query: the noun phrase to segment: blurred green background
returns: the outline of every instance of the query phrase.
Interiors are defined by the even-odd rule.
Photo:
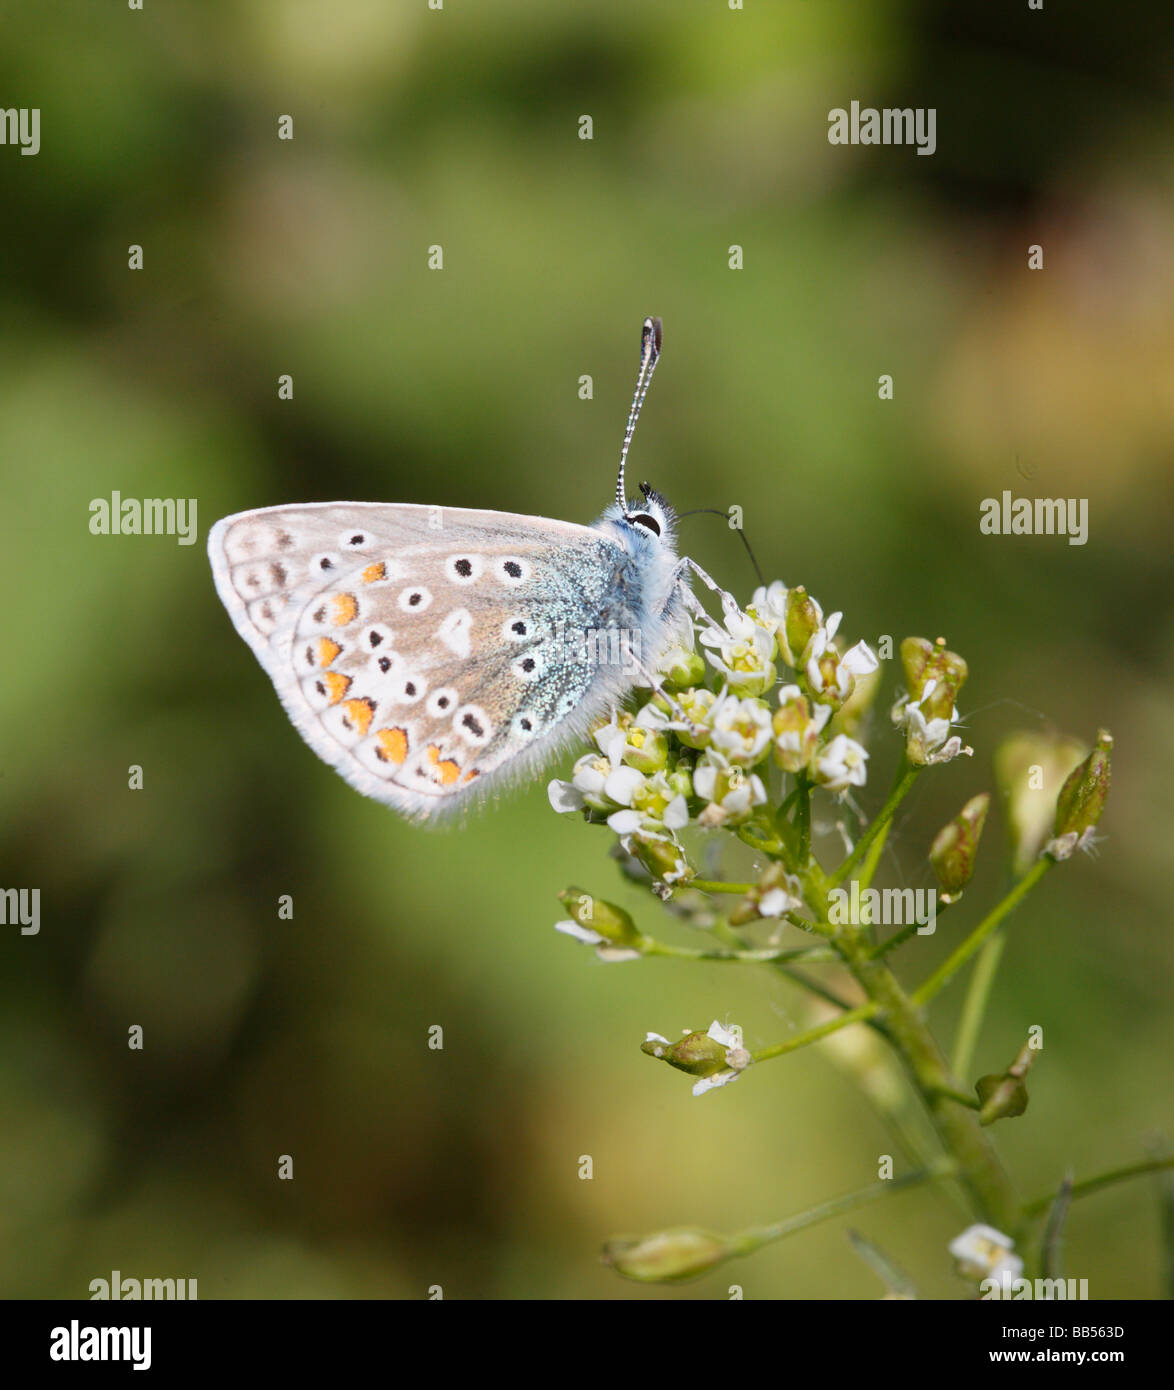
[[[878,1297],[882,1286],[847,1245],[847,1223],[887,1248],[930,1296],[965,1296],[944,1249],[965,1221],[945,1191],[905,1193],[670,1292],[622,1283],[596,1259],[605,1237],[683,1223],[733,1230],[868,1183],[893,1141],[825,1048],[785,1057],[706,1098],[638,1052],[644,1033],[737,1020],[752,1047],[776,1041],[809,1017],[790,985],[763,970],[657,962],[607,966],[551,930],[568,882],[623,902],[657,935],[691,942],[650,897],[620,884],[602,833],[550,813],[543,780],[453,831],[420,832],[350,789],[303,745],[215,596],[203,546],[215,518],[251,506],[347,498],[479,506],[591,521],[609,501],[644,314],[664,315],[665,349],[632,463],[680,508],[740,505],[764,570],[842,610],[852,636],[944,635],[972,664],[964,704],[974,756],[924,778],[898,824],[885,881],[928,885],[928,840],[969,795],[992,786],[992,751],[1011,729],[1116,734],[1114,785],[1098,859],[1064,865],[1016,917],[977,1067],[1009,1063],[1031,1023],[1046,1030],[1027,1115],[994,1131],[1025,1193],[1143,1156],[1172,1123],[1170,844],[1174,821],[1170,512],[1174,393],[1173,16],[1168,6],[966,6],[920,3],[575,4],[274,0],[125,4],[4,5],[0,105],[42,109],[40,155],[0,147],[0,560],[4,580],[0,887],[41,887],[41,934],[0,928],[0,1294],[84,1297],[94,1277],[198,1277],[200,1297],[362,1297],[650,1298]],[[1069,1219],[1068,1268],[1097,1297],[1155,1296],[1160,1289],[1156,1193],[1142,1180],[1081,1201]],[[937,108],[938,152],[828,145],[827,111],[851,102]],[[979,503],[1001,493],[1089,498],[1089,543],[979,535]],[[113,492],[198,498],[200,541],[89,535],[89,502]],[[991,827],[969,899],[901,967],[920,980],[1007,883]],[[753,576],[721,520],[684,521],[686,549],[748,600]],[[880,805],[898,745],[881,717],[864,806]],[[955,984],[933,1006],[947,1039],[962,990]],[[278,1155],[294,1156],[294,1182],[276,1180]]]

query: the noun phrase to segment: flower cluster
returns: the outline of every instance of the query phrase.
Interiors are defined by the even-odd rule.
[[[638,691],[638,709],[618,711],[593,733],[594,748],[576,761],[569,780],[553,780],[548,789],[552,807],[560,813],[581,812],[617,834],[621,855],[641,865],[664,896],[695,875],[680,835],[688,826],[711,829],[745,827],[768,802],[773,768],[839,795],[866,783],[868,752],[852,735],[875,692],[876,656],[864,641],[849,647],[838,637],[842,614],[827,616],[802,587],[789,589],[779,582],[758,589],[745,612],[726,599],[722,624],[706,617],[686,622],[657,663],[658,688]],[[779,685],[779,667],[789,668],[790,677]]]

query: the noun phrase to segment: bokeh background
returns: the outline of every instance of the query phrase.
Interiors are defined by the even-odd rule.
[[[1027,1115],[994,1132],[1026,1193],[1149,1154],[1172,1127],[1170,844],[1174,829],[1170,522],[1174,347],[1172,13],[1167,6],[913,4],[577,4],[274,0],[4,5],[1,104],[42,109],[40,155],[0,147],[0,614],[0,887],[41,887],[41,934],[0,928],[0,1293],[81,1297],[94,1277],[198,1277],[200,1297],[343,1297],[648,1298],[877,1297],[882,1288],[844,1236],[850,1224],[890,1251],[928,1296],[964,1297],[944,1248],[965,1221],[947,1190],[905,1193],[670,1292],[622,1283],[596,1259],[605,1237],[683,1223],[733,1230],[868,1183],[894,1142],[826,1047],[781,1059],[705,1099],[638,1051],[644,1033],[737,1020],[752,1047],[776,1041],[809,1017],[790,985],[767,971],[655,961],[609,967],[550,929],[568,882],[627,904],[649,931],[695,941],[615,872],[604,833],[551,813],[542,781],[453,832],[423,833],[356,794],[304,747],[216,598],[202,545],[215,518],[244,507],[344,497],[492,507],[590,521],[608,503],[644,314],[664,315],[666,346],[633,463],[681,508],[738,504],[765,570],[841,609],[853,636],[946,635],[972,664],[964,711],[975,756],[924,778],[897,825],[884,881],[927,885],[926,847],[941,822],[992,780],[993,749],[1015,728],[1118,739],[1100,857],[1057,870],[1015,919],[977,1069],[1008,1063],[1032,1023],[1046,1030]],[[1141,1180],[1080,1202],[1069,1220],[1068,1267],[1097,1297],[1158,1296],[1162,1288],[1156,1187]],[[979,502],[1003,491],[1089,499],[1089,543],[979,535]],[[938,152],[828,145],[827,111],[851,102],[937,108]],[[200,541],[89,535],[90,500],[122,495],[198,498]],[[1008,883],[995,823],[972,894],[901,966],[919,980]],[[687,550],[748,599],[753,577],[734,535],[715,517],[685,521]],[[879,806],[898,748],[882,717],[863,805]],[[947,1039],[962,991],[955,984],[932,1009]]]

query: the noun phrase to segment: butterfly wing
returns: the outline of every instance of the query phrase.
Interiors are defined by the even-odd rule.
[[[237,628],[268,672],[295,726],[313,749],[359,790],[420,819],[469,799],[507,771],[526,772],[572,737],[581,737],[592,720],[635,681],[629,655],[612,640],[585,642],[583,634],[629,632],[643,623],[639,579],[622,547],[596,529],[558,521],[498,512],[405,505],[339,503],[267,508],[219,520],[209,536],[209,553],[218,592]]]

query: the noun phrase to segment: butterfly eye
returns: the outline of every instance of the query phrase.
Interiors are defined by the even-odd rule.
[[[656,536],[660,536],[661,532],[661,528],[659,522],[652,516],[646,513],[639,513],[630,517],[629,520],[649,531]]]

